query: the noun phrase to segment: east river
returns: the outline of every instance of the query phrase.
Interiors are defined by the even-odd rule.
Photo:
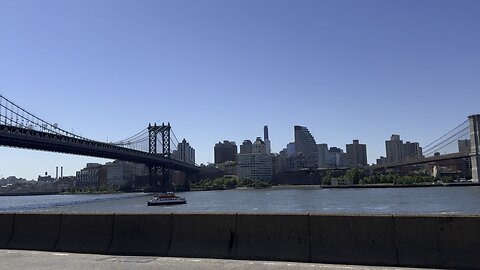
[[[178,213],[182,212],[197,213],[209,213],[213,212],[228,213],[328,213],[340,214],[353,213],[402,214],[480,214],[480,186],[471,186],[467,187],[387,188],[375,188],[321,189],[317,187],[276,187],[265,189],[242,189],[219,191],[199,191],[178,193],[178,195],[186,198],[188,203],[183,205],[161,206],[146,206],[147,201],[153,196],[144,193],[110,194],[45,195],[39,196],[12,196],[0,197],[0,212],[41,212],[64,213]]]

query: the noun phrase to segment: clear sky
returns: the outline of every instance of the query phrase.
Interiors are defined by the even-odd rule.
[[[0,93],[37,115],[68,130],[92,139],[115,141],[128,137],[145,128],[149,122],[170,122],[179,139],[186,138],[196,150],[197,163],[213,162],[214,143],[223,140],[241,141],[263,135],[263,125],[269,125],[272,150],[278,152],[293,139],[293,125],[307,126],[318,142],[343,148],[354,139],[367,144],[369,163],[385,153],[385,142],[392,133],[400,134],[403,139],[428,144],[466,119],[469,114],[480,113],[480,1],[440,0],[317,1],[279,0],[184,1],[60,0],[0,0]],[[73,174],[88,162],[99,161],[93,158],[0,147],[0,173],[3,177],[14,175],[31,179],[46,171],[54,175],[55,166],[65,166],[65,174]]]

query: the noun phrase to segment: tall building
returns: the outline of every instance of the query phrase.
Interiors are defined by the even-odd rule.
[[[422,148],[420,147],[418,142],[411,142],[407,141],[404,145],[403,143],[403,148],[404,154],[403,154],[405,159],[416,159],[422,157],[423,157],[423,155]]]
[[[403,142],[400,138],[400,135],[393,134],[390,138],[392,139],[385,142],[386,146],[386,159],[387,163],[391,163],[395,162],[400,161],[403,159],[403,153],[404,155],[403,148]]]
[[[272,171],[273,175],[282,173],[286,171],[287,169],[287,156],[284,154],[273,154],[271,155],[272,163]]]
[[[317,144],[318,160],[318,168],[326,168],[328,163],[328,145],[326,144]]]
[[[237,147],[235,142],[231,142],[227,140],[224,140],[222,144],[222,142],[215,144],[214,151],[214,160],[215,164],[220,164],[229,161],[236,161],[237,159]]]
[[[361,144],[360,145],[359,140],[353,140],[353,144],[347,144],[346,146],[347,162],[349,166],[366,166],[368,165],[367,156],[366,144]]]
[[[244,140],[242,144],[241,146],[240,144],[240,154],[245,154],[252,153],[252,142],[249,140]]]
[[[300,126],[294,126],[295,145],[296,157],[301,156],[305,158],[305,168],[317,168],[317,163],[318,155],[317,146],[314,138],[306,127]]]
[[[471,146],[469,138],[464,140],[458,140],[458,147],[459,153],[470,153],[471,151]]]
[[[288,143],[286,148],[287,156],[290,157],[295,157],[296,155],[296,150],[295,143],[293,142],[289,142],[291,143]]]
[[[246,179],[261,181],[271,181],[272,179],[273,168],[272,165],[272,157],[267,152],[266,146],[259,136],[256,140],[252,146],[252,153],[239,154],[238,157],[237,170],[239,178]]]
[[[347,165],[347,156],[343,151],[343,150],[337,147],[330,147],[329,151],[328,152],[328,160],[327,162],[330,167],[346,167]]]
[[[399,135],[394,134],[391,136],[391,140],[385,141],[386,149],[386,162],[387,164],[409,159],[421,158],[423,155],[422,148],[420,147],[418,142],[410,142],[408,141],[404,144]]]
[[[266,146],[266,150],[267,154],[270,154],[271,152],[271,143],[269,139],[268,127],[266,124],[264,127],[264,142]]]
[[[184,138],[181,143],[178,144],[178,149],[175,154],[175,158],[178,160],[191,164],[195,164],[195,149],[191,147],[189,143]]]

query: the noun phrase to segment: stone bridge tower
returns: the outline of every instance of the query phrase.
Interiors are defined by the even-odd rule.
[[[472,182],[479,182],[480,155],[480,115],[478,114],[476,115],[472,115],[467,118],[469,118],[470,134],[471,150],[470,152],[472,168]]]

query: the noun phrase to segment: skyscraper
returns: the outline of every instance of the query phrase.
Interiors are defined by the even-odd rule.
[[[178,149],[176,153],[177,159],[185,162],[191,164],[195,164],[195,149],[191,147],[189,143],[185,140],[187,139],[183,139],[181,143],[178,144]]]
[[[326,144],[317,144],[318,159],[318,168],[326,168],[328,163],[328,145]]]
[[[296,155],[305,158],[305,168],[317,168],[318,159],[318,155],[317,146],[315,140],[307,128],[302,126],[294,126],[295,145]]]
[[[235,142],[231,142],[227,140],[224,141],[216,144],[215,143],[214,152],[214,160],[215,164],[220,164],[229,161],[236,161],[237,159],[237,147]]]
[[[347,162],[349,166],[365,166],[368,164],[367,160],[367,156],[366,145],[364,144],[359,144],[359,140],[353,140],[353,144],[347,144],[346,146]]]
[[[391,163],[399,161],[403,159],[403,153],[404,155],[403,148],[403,142],[404,141],[400,140],[400,135],[393,134],[390,138],[392,139],[385,142],[386,146],[386,159],[387,163]]]
[[[293,142],[291,142],[287,144],[286,148],[287,156],[290,157],[295,157],[296,155],[295,143]]]
[[[419,158],[423,156],[422,149],[419,145],[419,143],[417,142],[411,142],[407,141],[407,142],[403,144],[404,158],[405,159],[414,159]]]
[[[391,140],[385,141],[386,147],[386,163],[392,163],[408,159],[413,159],[423,157],[422,148],[420,147],[418,142],[410,142],[408,141],[404,144],[399,135],[394,134],[391,136]]]
[[[266,124],[264,127],[264,142],[266,146],[266,153],[269,154],[271,153],[271,143],[269,139],[268,128],[268,127]]]

